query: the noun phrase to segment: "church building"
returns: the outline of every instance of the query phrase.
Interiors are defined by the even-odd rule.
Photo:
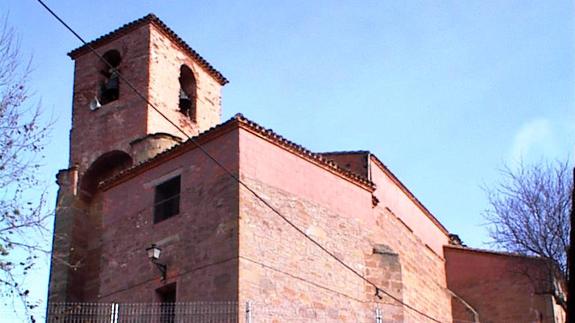
[[[75,62],[69,168],[57,173],[58,193],[49,291],[48,322],[94,322],[101,316],[108,322],[124,322],[130,317],[135,322],[180,322],[560,322],[563,314],[556,291],[562,289],[541,259],[467,248],[410,192],[379,158],[368,151],[314,153],[239,114],[222,123],[221,89],[229,81],[152,13],[68,53]],[[544,283],[540,289],[516,269],[535,270]]]

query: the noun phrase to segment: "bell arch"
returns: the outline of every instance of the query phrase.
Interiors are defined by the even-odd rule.
[[[179,111],[191,119],[195,123],[197,116],[197,101],[197,86],[196,79],[194,75],[192,70],[186,65],[181,65],[180,69],[179,84],[180,82],[179,101]]]
[[[121,54],[116,50],[113,49],[108,51],[101,56],[106,61],[101,63],[100,74],[105,78],[100,82],[99,97],[99,103],[103,105],[116,100],[119,98],[119,67],[122,60]]]

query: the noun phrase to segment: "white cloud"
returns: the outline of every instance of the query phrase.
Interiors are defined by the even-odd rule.
[[[509,154],[510,161],[514,163],[527,158],[531,155],[548,153],[554,150],[553,130],[548,119],[538,118],[529,121],[523,124],[514,137],[513,144]],[[541,157],[540,155],[535,157]]]

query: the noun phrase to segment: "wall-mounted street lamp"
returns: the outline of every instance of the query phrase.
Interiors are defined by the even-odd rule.
[[[151,246],[146,249],[147,255],[151,262],[155,264],[160,271],[161,273],[161,279],[164,280],[166,279],[167,265],[163,264],[158,261],[161,253],[161,248],[160,248],[154,244],[151,245]]]

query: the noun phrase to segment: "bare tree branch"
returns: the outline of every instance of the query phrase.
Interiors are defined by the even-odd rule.
[[[572,186],[569,163],[556,161],[531,165],[525,165],[522,161],[515,169],[505,165],[501,172],[502,178],[500,182],[492,187],[484,188],[487,194],[490,207],[483,213],[489,224],[489,233],[494,245],[502,249],[521,254],[539,256],[549,260],[567,277],[567,248],[569,244],[569,217],[571,205],[571,197]]]
[[[45,195],[42,190],[43,184],[40,180],[40,163],[51,122],[43,123],[41,119],[41,109],[39,105],[30,104],[30,93],[27,83],[30,72],[30,61],[23,63],[19,51],[19,43],[12,28],[8,26],[6,17],[0,25],[0,294],[6,306],[8,301],[20,300],[27,314],[39,305],[29,298],[29,290],[24,287],[22,282],[37,262],[40,256],[46,256],[49,252],[48,245],[44,239],[48,236],[46,223],[49,216],[45,207]],[[29,321],[35,321],[32,316],[28,315]]]

